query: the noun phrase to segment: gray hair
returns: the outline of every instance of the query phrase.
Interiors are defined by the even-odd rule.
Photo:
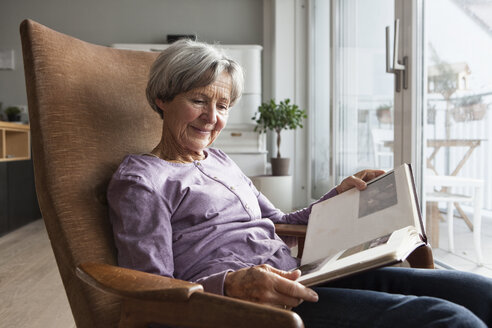
[[[204,87],[214,82],[221,73],[225,71],[230,75],[232,83],[230,105],[231,106],[241,97],[244,82],[243,71],[240,65],[232,59],[226,56],[222,50],[214,46],[205,43],[188,40],[178,40],[160,54],[150,68],[149,78],[146,90],[146,95],[149,103],[154,110],[163,118],[162,110],[157,105],[155,100],[159,99],[165,102],[173,100],[175,96],[181,93],[187,92],[196,88]]]

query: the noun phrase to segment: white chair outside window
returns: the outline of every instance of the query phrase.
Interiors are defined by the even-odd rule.
[[[474,246],[476,250],[479,264],[483,263],[481,247],[481,213],[483,201],[482,197],[484,181],[480,179],[469,178],[453,176],[441,176],[430,173],[425,175],[425,198],[426,202],[445,202],[447,205],[447,216],[449,247],[450,251],[454,253],[454,230],[453,224],[455,203],[473,203],[473,234]],[[393,168],[393,147],[392,143],[394,136],[392,129],[372,129],[371,133],[373,141],[375,167],[387,170]],[[472,195],[465,195],[452,193],[452,189],[458,187],[473,187],[474,191]],[[429,220],[436,218],[426,218]]]
[[[374,156],[374,167],[379,169],[388,170],[393,168],[393,148],[392,141],[393,143],[394,134],[392,129],[372,129],[371,132],[373,142]]]
[[[426,189],[426,202],[445,202],[447,205],[447,216],[448,232],[449,248],[450,252],[454,252],[454,226],[453,222],[454,216],[454,203],[473,203],[473,234],[474,246],[477,253],[478,263],[480,266],[483,262],[481,247],[481,215],[483,200],[483,189],[484,181],[480,179],[476,179],[452,176],[444,176],[428,175],[425,177]],[[473,195],[465,195],[453,193],[451,188],[460,187],[473,187]],[[437,190],[438,186],[442,189]]]

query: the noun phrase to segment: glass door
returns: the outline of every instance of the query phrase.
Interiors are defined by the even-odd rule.
[[[314,99],[312,119],[312,190],[312,198],[318,198],[329,188],[338,183],[345,177],[351,175],[364,168],[376,168],[391,169],[394,165],[394,156],[395,80],[394,75],[386,72],[386,49],[385,26],[391,26],[390,34],[391,44],[394,38],[395,5],[393,0],[345,0],[327,1],[314,1],[314,48],[312,80],[314,93],[310,99]]]
[[[378,168],[389,169],[404,162],[412,164],[427,231],[437,262],[468,270],[458,263],[481,264],[492,269],[491,249],[492,209],[492,142],[492,60],[492,1],[486,0],[331,0],[312,0],[311,78],[310,117],[311,198],[318,198],[344,178],[363,168]],[[389,72],[394,68],[394,49],[398,50],[397,63],[406,65],[406,80],[387,73],[385,48],[389,48]],[[389,47],[386,47],[385,29],[389,26]],[[395,20],[399,20],[399,30],[395,39]],[[399,45],[393,48],[396,39]]]
[[[425,1],[424,14],[424,79],[427,83],[423,112],[425,118],[423,122],[424,176],[428,229],[436,256],[440,260],[454,266],[458,263],[481,264],[492,266],[492,260],[486,248],[492,238],[487,239],[490,233],[490,212],[492,208],[492,174],[490,169],[492,162],[492,123],[491,116],[492,103],[492,2],[473,0],[462,1],[444,0]]]

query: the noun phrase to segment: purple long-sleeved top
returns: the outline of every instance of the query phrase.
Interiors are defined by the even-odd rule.
[[[121,266],[156,274],[201,283],[206,291],[222,295],[224,280],[228,272],[255,265],[268,264],[283,270],[291,270],[299,264],[291,255],[289,247],[275,234],[274,223],[306,224],[311,210],[311,206],[286,215],[274,207],[264,195],[260,193],[230,158],[220,150],[210,148],[205,150],[207,156],[205,160],[188,163],[173,163],[145,155],[127,155],[111,179],[108,189],[109,214],[118,251],[118,261]],[[319,200],[337,195],[334,189]]]

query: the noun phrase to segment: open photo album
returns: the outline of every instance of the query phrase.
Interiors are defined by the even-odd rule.
[[[404,164],[368,182],[366,190],[360,191],[354,188],[327,200],[321,202],[313,206],[308,224],[303,254],[300,268],[302,275],[297,281],[307,286],[312,286],[353,274],[371,269],[403,262],[415,249],[427,243],[411,167],[409,164]]]

